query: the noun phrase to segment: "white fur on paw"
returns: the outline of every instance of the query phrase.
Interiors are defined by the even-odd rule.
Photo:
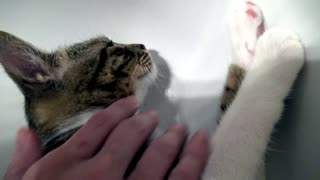
[[[265,32],[259,39],[257,45],[256,52],[255,63],[254,67],[264,66],[268,66],[269,63],[272,67],[276,64],[283,63],[289,63],[297,68],[301,68],[304,62],[304,49],[302,44],[298,36],[294,32],[278,28],[274,28]]]
[[[250,67],[253,61],[255,53],[256,45],[257,40],[264,31],[263,14],[261,10],[257,5],[253,3],[248,1],[249,2],[242,2],[236,5],[236,8],[232,12],[229,22],[230,30],[234,60],[236,64],[238,64],[247,69]]]

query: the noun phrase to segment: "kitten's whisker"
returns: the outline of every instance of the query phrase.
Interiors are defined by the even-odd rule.
[[[134,70],[132,74],[131,75],[129,83],[129,87],[131,87],[133,82],[134,76],[135,72],[136,73],[138,66],[139,65],[136,65]]]
[[[161,84],[156,81],[155,80],[153,84],[156,89],[161,89],[163,88],[159,85]]]
[[[157,76],[165,78],[166,77],[168,77],[163,73],[162,73],[161,69],[158,69],[158,71]]]

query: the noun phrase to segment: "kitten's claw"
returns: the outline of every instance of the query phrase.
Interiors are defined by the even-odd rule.
[[[246,69],[250,67],[253,61],[255,53],[257,39],[262,35],[264,31],[264,27],[263,14],[261,10],[257,5],[252,2],[248,1],[249,2],[244,2],[238,5],[236,9],[232,13],[230,21],[230,31],[232,44],[233,54],[233,58],[235,63]]]

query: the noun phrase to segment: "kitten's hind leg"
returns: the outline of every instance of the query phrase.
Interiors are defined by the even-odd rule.
[[[233,10],[230,19],[229,24],[231,40],[233,55],[233,63],[234,64],[230,65],[228,74],[220,106],[222,113],[226,112],[226,111],[234,99],[239,89],[247,71],[253,63],[256,47],[256,43],[258,39],[264,31],[264,21],[263,14],[261,10],[258,6],[251,2],[243,2],[238,8]]]

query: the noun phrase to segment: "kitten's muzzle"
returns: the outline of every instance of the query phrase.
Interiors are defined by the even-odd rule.
[[[152,60],[151,56],[147,50],[143,50],[143,54],[139,60],[134,73],[134,76],[138,78],[141,78],[145,76],[151,72],[152,70]]]

